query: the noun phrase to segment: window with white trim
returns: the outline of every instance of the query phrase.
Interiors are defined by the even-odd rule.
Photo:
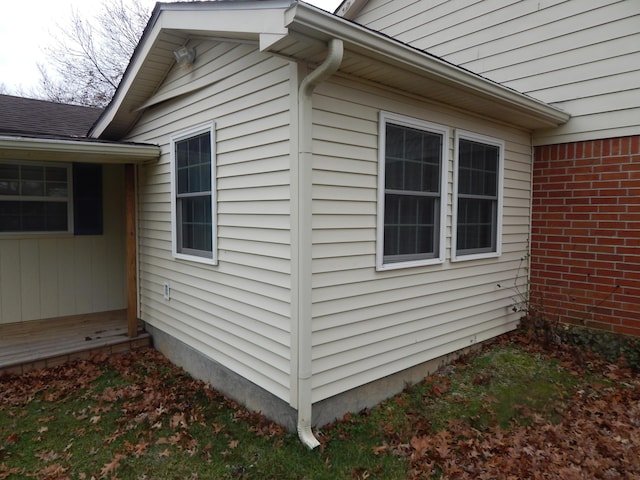
[[[458,260],[501,255],[502,198],[503,160],[504,143],[499,140],[466,132],[458,132],[456,139],[456,155],[454,169],[454,180],[453,239],[452,260]]]
[[[72,228],[72,209],[71,168],[69,164],[45,164],[26,162],[1,162],[0,167],[0,232],[6,233],[61,232],[70,232]]]
[[[174,239],[174,253],[175,257],[210,263],[216,262],[215,164],[214,159],[214,133],[213,124],[176,135],[171,141],[172,155],[172,186],[173,196],[172,200]]]
[[[408,267],[442,262],[444,258],[444,223],[446,212],[446,162],[447,128],[408,117],[382,112],[380,118],[378,226],[377,269]]]

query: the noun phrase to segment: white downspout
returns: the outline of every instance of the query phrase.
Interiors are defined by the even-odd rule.
[[[304,78],[299,86],[298,97],[298,134],[299,142],[298,165],[299,205],[298,211],[299,235],[298,249],[300,253],[298,263],[299,298],[298,303],[298,395],[297,408],[298,412],[297,427],[298,435],[303,444],[311,450],[320,445],[311,430],[312,406],[312,356],[311,295],[312,269],[311,265],[312,235],[312,109],[312,95],[316,86],[326,80],[338,70],[343,58],[343,42],[337,38],[329,41],[328,53],[323,63]]]

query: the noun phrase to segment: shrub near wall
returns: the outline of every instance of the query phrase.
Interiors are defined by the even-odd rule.
[[[535,148],[533,180],[534,184],[531,244],[531,278],[530,293],[531,305],[553,320],[640,336],[640,135],[600,140],[541,146]]]

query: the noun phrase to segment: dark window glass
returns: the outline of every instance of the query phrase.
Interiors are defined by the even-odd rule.
[[[439,235],[440,187],[442,167],[442,135],[414,128],[388,123],[385,130],[385,193],[384,216],[384,262],[389,263],[423,259],[436,257],[439,247]]]
[[[176,193],[178,244],[177,252],[211,258],[213,249],[212,187],[211,137],[210,132],[175,142]]]
[[[458,147],[459,156],[458,161],[458,186],[457,231],[456,243],[458,255],[493,252],[497,250],[497,222],[499,153],[499,147],[465,139],[460,139]]]
[[[211,202],[209,197],[199,196],[201,197],[189,197],[181,200],[182,228],[182,247],[188,249],[204,251],[211,251],[212,247]]]
[[[0,167],[0,232],[63,232],[69,230],[69,200],[70,188],[68,176],[69,169],[65,166],[49,166],[27,163],[2,163]]]

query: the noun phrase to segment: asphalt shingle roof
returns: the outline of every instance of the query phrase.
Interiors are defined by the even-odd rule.
[[[10,135],[36,137],[86,138],[89,129],[98,118],[102,112],[100,108],[70,105],[8,95],[0,95],[0,135]]]

